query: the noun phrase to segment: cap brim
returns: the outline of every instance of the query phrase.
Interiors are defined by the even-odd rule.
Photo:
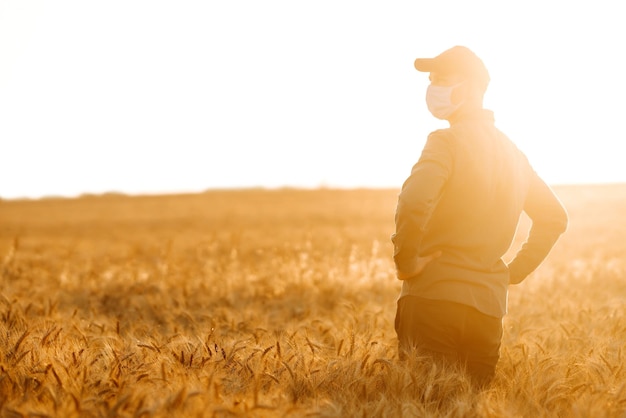
[[[423,72],[431,72],[434,70],[435,66],[435,59],[431,58],[419,58],[414,61],[414,66],[418,71]]]

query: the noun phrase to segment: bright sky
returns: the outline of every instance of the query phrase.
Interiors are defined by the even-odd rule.
[[[613,0],[508,2],[495,0],[453,1],[391,1],[387,2],[328,0],[309,1],[111,0],[0,0],[0,197],[70,196],[111,191],[130,193],[160,193],[198,191],[218,187],[360,187],[400,187],[419,155],[429,132],[447,125],[428,114],[424,99],[429,76],[413,69],[414,58],[434,56],[454,45],[466,45],[482,58],[492,75],[484,106],[495,111],[496,123],[527,155],[537,171],[550,183],[626,182],[624,114],[626,110],[626,61],[624,57],[626,34],[621,3]]]

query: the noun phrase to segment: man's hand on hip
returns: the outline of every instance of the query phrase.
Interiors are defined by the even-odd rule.
[[[410,278],[416,276],[421,273],[428,264],[433,260],[441,256],[443,252],[438,251],[423,257],[417,257],[414,267],[413,271],[407,272],[397,270],[397,276],[398,280],[405,280]]]

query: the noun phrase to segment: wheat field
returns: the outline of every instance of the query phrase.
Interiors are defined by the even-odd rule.
[[[571,225],[543,265],[522,284],[511,288],[500,360],[493,385],[478,392],[463,375],[419,357],[406,364],[398,360],[393,322],[400,283],[394,277],[390,240],[398,190],[273,190],[212,191],[194,195],[144,196],[105,195],[66,199],[0,201],[0,417],[491,417],[626,417],[626,221],[626,185],[600,186],[562,186],[555,189],[569,211]],[[523,218],[510,254],[522,243],[529,224]]]

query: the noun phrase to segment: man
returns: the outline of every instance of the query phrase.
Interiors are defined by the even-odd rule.
[[[552,191],[534,171],[526,158],[506,136],[494,126],[493,112],[483,109],[483,97],[490,79],[483,62],[469,49],[457,45],[434,58],[415,60],[415,69],[431,74],[426,96],[427,107],[435,117],[449,122],[450,128],[431,132],[419,159],[399,194],[396,213],[396,230],[392,237],[397,278],[403,281],[395,321],[401,358],[415,350],[465,367],[473,381],[483,386],[492,379],[498,359],[502,332],[502,318],[505,314],[508,284],[518,284],[542,262],[567,226],[567,213]],[[508,265],[501,259],[512,242],[522,210],[531,218],[532,224],[527,241]]]

